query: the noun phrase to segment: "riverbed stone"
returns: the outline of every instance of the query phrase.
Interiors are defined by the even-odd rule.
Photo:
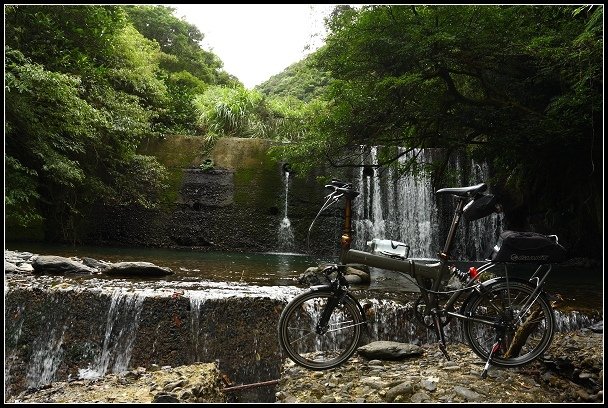
[[[89,267],[81,263],[65,257],[50,255],[39,255],[33,259],[32,266],[35,274],[49,274],[53,275],[72,274],[91,274],[97,272],[97,270]]]
[[[114,263],[102,271],[105,274],[111,276],[140,277],[154,277],[170,275],[175,273],[170,268],[158,266],[150,262],[117,262],[119,263]]]
[[[576,339],[575,348],[568,351],[570,362],[579,368],[582,363],[581,355],[595,355],[598,362],[603,360],[602,334],[590,333],[586,336],[584,330],[578,330],[574,332],[556,333],[552,344],[543,357],[523,367],[509,369],[491,366],[490,371],[495,374],[484,379],[479,378],[485,363],[469,349],[466,344],[448,344],[448,352],[453,361],[446,361],[436,344],[422,344],[423,354],[405,361],[399,360],[382,360],[375,358],[373,371],[364,357],[355,355],[342,365],[330,370],[342,374],[340,387],[324,388],[323,396],[333,395],[342,402],[391,403],[534,403],[603,402],[603,382],[599,381],[595,385],[581,381],[577,383],[549,362],[562,355],[565,344],[571,344],[572,338]],[[319,383],[319,377],[287,359],[282,370],[279,392],[289,395],[292,403],[320,403],[320,398],[309,392]],[[603,378],[602,362],[587,371]],[[445,366],[458,368],[456,370],[445,370]],[[376,387],[382,384],[383,390]]]
[[[154,371],[143,371],[139,368],[134,370],[129,376],[127,372],[113,374],[109,374],[97,379],[81,380],[69,382],[55,382],[39,390],[28,390],[10,398],[5,402],[16,403],[111,403],[119,402],[126,403],[221,403],[226,402],[226,397],[222,390],[223,388],[220,371],[215,363],[197,363],[190,365],[174,367],[167,367]],[[184,384],[188,382],[198,389],[196,395],[187,391],[180,391],[176,384]],[[164,387],[158,387],[157,384],[168,384]]]
[[[363,356],[370,359],[382,359],[387,360],[396,359],[404,359],[422,354],[422,349],[418,346],[412,344],[389,341],[376,341],[363,346],[362,346],[357,349],[358,353]]]

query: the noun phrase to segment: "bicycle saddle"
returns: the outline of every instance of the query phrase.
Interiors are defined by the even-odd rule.
[[[470,197],[482,192],[486,190],[488,186],[484,183],[482,183],[477,185],[465,187],[453,188],[443,188],[436,191],[436,194],[451,194],[460,197]]]

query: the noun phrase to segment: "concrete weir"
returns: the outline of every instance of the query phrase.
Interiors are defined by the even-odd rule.
[[[197,362],[216,362],[220,370],[234,385],[264,382],[279,379],[282,359],[278,344],[276,324],[285,300],[270,288],[232,288],[211,283],[207,286],[149,289],[132,286],[114,286],[92,279],[84,286],[53,283],[46,285],[5,285],[5,395],[14,395],[29,388],[39,388],[53,381],[95,377],[139,367],[188,365]],[[239,391],[236,395],[237,400],[243,402],[274,402],[275,386],[265,386]],[[282,293],[293,292],[296,288],[282,288]]]

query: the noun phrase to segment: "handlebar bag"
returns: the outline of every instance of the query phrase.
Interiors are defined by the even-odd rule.
[[[491,261],[496,262],[523,263],[559,263],[566,259],[566,250],[557,241],[557,236],[553,235],[547,235],[531,232],[525,232],[511,231],[507,230],[502,232],[496,245],[493,250]]]

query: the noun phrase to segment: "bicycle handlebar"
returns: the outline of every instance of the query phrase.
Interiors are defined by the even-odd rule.
[[[356,197],[359,193],[353,189],[352,183],[344,182],[336,179],[332,179],[331,183],[325,185],[325,188],[333,190],[333,193],[340,193],[348,197],[352,198]]]

